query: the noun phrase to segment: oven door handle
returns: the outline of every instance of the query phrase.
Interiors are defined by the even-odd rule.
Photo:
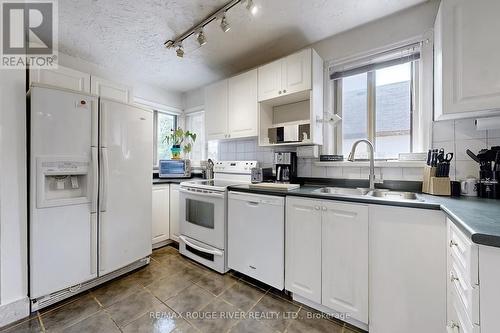
[[[187,245],[199,251],[210,254],[219,256],[223,256],[223,252],[218,250],[207,249],[200,246],[196,245],[191,242],[184,236],[180,235],[179,238]]]
[[[180,192],[187,194],[204,196],[207,197],[224,198],[224,193],[205,192],[191,191],[186,189],[180,188],[179,191]]]

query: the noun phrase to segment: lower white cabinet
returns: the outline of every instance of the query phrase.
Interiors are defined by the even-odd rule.
[[[368,206],[330,202],[322,202],[322,209],[323,213],[322,226],[322,304],[339,312],[348,313],[350,317],[364,323],[368,323]]]
[[[170,201],[169,199],[170,195],[170,189],[168,184],[163,185],[153,185],[152,194],[152,203],[153,207],[152,216],[152,242],[153,246],[160,243],[164,242],[169,239],[170,235],[169,226],[170,215],[169,211]]]
[[[321,227],[322,214],[320,208],[320,201],[316,200],[298,198],[288,196],[286,199],[285,256],[285,289],[321,305],[321,259],[322,255],[321,240]]]
[[[369,333],[422,333],[441,333],[446,331],[446,282],[447,278],[446,265],[446,222],[444,214],[440,211],[375,205],[370,205],[369,238]]]
[[[351,318],[363,324],[368,324],[368,209],[367,205],[341,203],[333,201],[287,197],[286,212],[286,250],[285,283],[286,289],[317,304],[337,312],[348,313]]]
[[[180,228],[180,223],[179,204],[180,206],[179,191],[180,185],[176,184],[170,184],[170,239],[175,240],[173,241],[179,242]]]

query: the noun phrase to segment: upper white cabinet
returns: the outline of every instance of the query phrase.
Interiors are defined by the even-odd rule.
[[[306,49],[258,68],[258,73],[259,79],[258,100],[262,101],[311,89],[312,85],[312,53],[315,52],[311,49]]]
[[[215,140],[228,138],[228,128],[227,124],[228,106],[228,80],[223,80],[218,82],[217,82],[210,85],[205,88],[205,116],[206,134],[208,140]]]
[[[446,271],[446,229],[445,216],[441,211],[373,205],[370,207],[369,238],[369,333],[390,333],[394,332],[417,333],[439,333],[446,332],[446,282],[448,278]]]
[[[500,11],[500,1],[494,0],[471,1],[467,0],[442,0],[440,6],[435,23],[435,57],[434,61],[435,85],[435,120],[470,117],[500,112],[500,67],[498,63],[498,55],[500,51],[500,45],[496,31],[500,31],[500,21],[497,16]]]
[[[170,203],[169,196],[169,184],[163,185],[153,185],[152,194],[152,203],[153,207],[152,216],[152,240],[153,248],[157,244],[161,245],[170,238],[169,232],[169,224],[170,216],[169,207]]]
[[[205,113],[206,131],[208,140],[228,139],[257,136],[257,120],[258,114],[257,91],[257,70],[255,69],[216,83],[210,85],[205,88]]]
[[[257,97],[257,70],[255,69],[231,78],[228,81],[228,130],[230,138],[236,138],[253,136],[257,136],[258,132],[257,127],[258,106]]]
[[[347,204],[325,201],[322,205],[323,214],[322,227],[322,304],[343,313],[349,313],[351,317],[363,323],[368,323],[368,206]]]
[[[301,301],[296,295],[335,312],[350,313],[350,323],[368,325],[368,206],[356,204],[348,204],[325,200],[316,200],[288,197],[286,202],[285,253],[285,288],[294,293],[294,298]]]
[[[90,74],[85,73],[68,68],[59,65],[57,69],[30,69],[29,74],[30,83],[33,82],[41,83],[57,87],[86,93],[90,93]]]
[[[105,98],[116,100],[125,103],[132,103],[132,88],[127,86],[94,76],[91,76],[91,93],[99,96]]]

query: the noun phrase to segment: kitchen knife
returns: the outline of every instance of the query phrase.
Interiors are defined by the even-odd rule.
[[[475,162],[480,163],[482,162],[480,160],[471,150],[467,149],[466,152],[468,156],[472,158]]]

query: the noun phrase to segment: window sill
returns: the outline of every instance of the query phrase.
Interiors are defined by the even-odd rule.
[[[375,167],[382,168],[417,168],[424,167],[427,163],[424,161],[407,161],[389,160],[387,161],[374,161]],[[369,167],[369,161],[356,161],[352,162],[346,161],[324,162],[317,161],[313,164],[318,167]]]

